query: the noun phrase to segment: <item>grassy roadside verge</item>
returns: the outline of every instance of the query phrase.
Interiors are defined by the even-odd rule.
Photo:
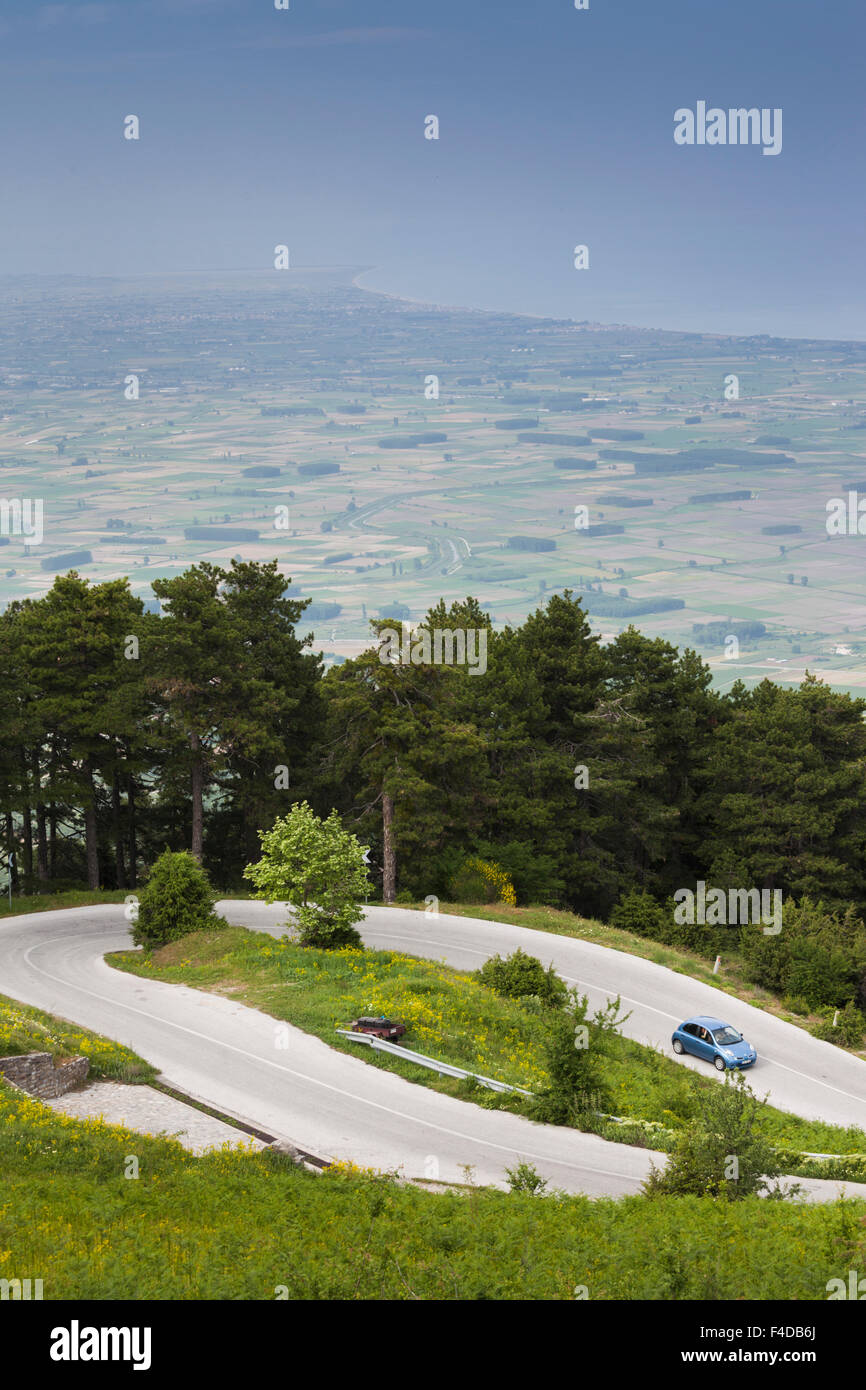
[[[62,892],[34,892],[18,899],[13,893],[13,906],[8,905],[8,894],[0,898],[0,917],[18,917],[30,912],[57,912],[62,908],[90,908],[102,902],[122,902],[133,888],[68,888]]]
[[[511,907],[503,903],[488,905],[469,905],[440,902],[439,909],[442,913],[502,922],[562,936],[569,936],[645,959],[717,989],[807,1031],[822,1021],[822,1015],[793,1013],[787,1009],[776,995],[749,980],[744,970],[741,956],[735,950],[723,955],[719,974],[714,976],[712,964],[706,959],[692,952],[659,943],[604,923],[566,911],[543,906]],[[424,912],[425,903],[394,904]],[[843,1049],[866,1058],[866,1050]]]
[[[322,952],[237,927],[195,933],[151,953],[123,952],[108,957],[109,963],[133,974],[219,993],[286,1021],[375,1066],[396,1072],[413,1082],[487,1106],[503,1106],[531,1116],[531,1101],[518,1096],[504,1097],[355,1044],[334,1032],[362,1012],[397,1017],[408,1023],[407,1046],[439,1059],[536,1092],[548,1083],[543,1045],[544,1011],[537,1005],[501,998],[465,972],[397,952],[346,949]],[[670,1150],[677,1134],[697,1113],[700,1090],[719,1083],[682,1067],[671,1058],[620,1036],[607,1066],[616,1112],[634,1120],[629,1126],[600,1121],[596,1132],[613,1141]],[[806,1119],[766,1106],[760,1126],[774,1145],[788,1152],[816,1152],[851,1155],[833,1168],[791,1161],[791,1170],[807,1176],[835,1176],[866,1180],[866,1133]]]
[[[598,1300],[826,1300],[827,1282],[866,1262],[865,1203],[854,1201],[809,1205],[749,1198],[734,1203],[694,1197],[600,1199],[506,1193],[484,1188],[435,1194],[342,1166],[315,1177],[267,1153],[224,1150],[196,1157],[171,1140],[148,1137],[98,1122],[72,1120],[12,1091],[0,1081],[0,1168],[4,1178],[0,1214],[0,1279],[43,1278],[45,1300],[272,1300],[278,1295],[301,1300],[573,1300],[577,1295]],[[139,1157],[139,1179],[124,1177],[130,1153]]]
[[[149,1083],[156,1075],[156,1069],[121,1044],[37,1009],[0,995],[0,1056],[18,1056],[32,1052],[49,1053],[57,1061],[79,1055],[87,1056],[90,1061],[90,1077],[129,1083]]]
[[[54,910],[110,903],[123,903],[126,896],[134,890],[97,890],[77,889],[59,892],[18,896],[13,895],[11,910],[8,895],[0,895],[0,918]]]
[[[36,893],[23,896],[13,896],[11,911],[8,895],[0,895],[0,918],[84,906],[119,903],[123,904],[128,896],[139,893],[141,889],[104,889],[92,890],[83,888],[56,892]],[[246,899],[250,897],[249,885],[219,895],[236,899]]]

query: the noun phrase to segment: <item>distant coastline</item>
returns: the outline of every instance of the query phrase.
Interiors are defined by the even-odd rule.
[[[780,340],[833,344],[848,343],[862,344],[866,339],[866,326],[859,335],[806,331],[794,323],[799,314],[795,307],[790,312],[791,324],[776,323],[768,327],[765,319],[750,321],[751,309],[742,311],[742,321],[735,327],[720,324],[716,316],[726,317],[729,312],[727,307],[719,305],[701,311],[701,323],[691,319],[696,309],[691,305],[680,309],[661,298],[617,300],[599,291],[586,304],[586,313],[579,317],[565,312],[537,312],[500,303],[496,305],[459,302],[443,303],[406,293],[398,293],[362,281],[377,273],[384,280],[386,272],[382,266],[373,266],[360,271],[351,282],[356,288],[429,309],[486,313],[503,313],[539,321],[559,321],[590,325],[595,328],[616,328],[642,332],[659,332],[693,334],[717,338],[776,338]]]
[[[697,310],[693,305],[680,309],[657,299],[606,295],[601,289],[581,302],[582,315],[537,311],[500,302],[493,304],[466,303],[456,299],[445,302],[368,283],[371,276],[383,281],[389,276],[381,264],[294,265],[286,276],[284,288],[306,281],[308,285],[330,278],[334,283],[422,309],[447,313],[506,315],[542,323],[566,323],[597,331],[605,330],[692,335],[715,339],[772,340],[829,346],[851,344],[861,346],[866,340],[866,331],[853,335],[804,332],[797,309],[790,310],[791,324],[774,323],[769,329],[765,321],[742,321],[739,311],[733,311],[740,320],[736,326],[722,325],[716,317],[729,311],[719,306]],[[85,293],[112,284],[160,286],[166,290],[192,283],[238,289],[246,280],[264,284],[275,274],[271,268],[256,266],[153,271],[92,273],[66,272],[0,272],[0,287],[5,293],[65,285]]]

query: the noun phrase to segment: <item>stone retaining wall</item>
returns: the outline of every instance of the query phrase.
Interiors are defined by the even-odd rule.
[[[89,1069],[89,1059],[82,1056],[72,1058],[56,1066],[50,1053],[32,1053],[18,1056],[0,1058],[0,1073],[27,1093],[41,1099],[61,1096],[86,1080]]]

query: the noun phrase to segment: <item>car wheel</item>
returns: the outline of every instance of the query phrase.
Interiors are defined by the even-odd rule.
[[[719,1071],[726,1071],[726,1063],[722,1057],[716,1057],[714,1063],[715,1068]]]
[[[679,1055],[684,1053],[684,1047],[682,1043],[678,1038],[673,1041],[673,1049],[675,1053]]]

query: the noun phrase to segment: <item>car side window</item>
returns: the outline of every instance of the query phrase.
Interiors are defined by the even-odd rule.
[[[697,1033],[697,1027],[693,1024],[685,1024],[681,1030],[691,1036],[695,1036]]]

